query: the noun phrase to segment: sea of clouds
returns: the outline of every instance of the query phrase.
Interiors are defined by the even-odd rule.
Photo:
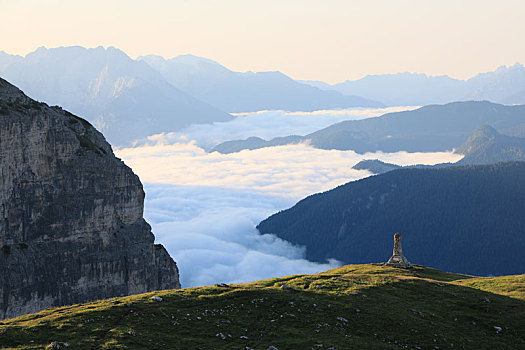
[[[344,120],[356,120],[379,116],[388,113],[406,110],[412,110],[419,107],[394,107],[371,109],[358,108],[354,109],[324,110],[309,112],[263,111],[252,113],[245,113],[231,114],[236,117],[233,121],[201,125],[192,125],[180,132],[172,132],[155,135],[136,143],[140,145],[147,144],[185,142],[192,140],[198,145],[205,149],[209,149],[218,144],[229,140],[244,139],[254,136],[268,140],[275,137],[294,135],[299,135],[303,136]]]
[[[260,221],[272,214],[289,207],[302,198],[370,175],[368,171],[351,169],[361,159],[377,159],[402,165],[417,164],[432,164],[457,161],[462,157],[450,152],[422,153],[374,153],[361,155],[351,151],[319,150],[303,144],[248,150],[230,154],[207,153],[205,132],[193,126],[178,135],[165,135],[140,146],[115,150],[116,154],[139,175],[146,189],[145,218],[152,226],[157,242],[163,243],[180,268],[182,287],[208,285],[220,282],[234,283],[299,273],[317,273],[340,265],[335,259],[322,264],[305,261],[304,247],[295,246],[272,235],[260,235],[255,227]],[[233,139],[242,134],[239,124],[246,123],[246,118],[252,118],[251,130],[240,137],[256,135],[270,138],[283,135],[285,129],[308,123],[310,117],[322,115],[313,113],[291,114],[291,122],[284,118],[272,134],[271,127],[260,121],[275,112],[262,112],[250,116],[242,115],[232,122],[201,126],[215,138]],[[363,115],[373,116],[373,111],[358,111]]]

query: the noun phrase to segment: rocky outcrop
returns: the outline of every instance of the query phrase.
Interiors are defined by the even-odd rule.
[[[138,177],[119,159],[115,157],[110,146],[101,134],[86,121],[58,107],[50,107],[29,98],[15,87],[0,78],[0,318],[8,318],[49,307],[163,289],[180,288],[177,266],[163,247],[155,244],[151,228],[143,218],[144,191]]]

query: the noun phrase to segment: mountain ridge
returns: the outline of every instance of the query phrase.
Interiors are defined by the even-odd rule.
[[[143,60],[157,70],[172,84],[182,90],[220,109],[231,113],[250,112],[265,110],[311,111],[325,109],[357,107],[382,107],[383,103],[351,95],[344,95],[336,91],[325,91],[297,81],[278,71],[254,72],[234,72],[216,62],[206,58],[190,55],[178,56],[167,60],[158,55],[140,56],[137,60]]]
[[[357,120],[342,121],[304,136],[296,137],[290,143],[286,137],[258,143],[257,148],[269,147],[275,145],[283,145],[291,143],[305,142],[316,148],[325,149],[352,150],[360,154],[379,151],[388,152],[404,151],[411,152],[426,152],[449,151],[462,145],[476,127],[485,124],[490,125],[506,133],[510,133],[525,128],[525,105],[511,106],[496,104],[486,101],[451,102],[444,105],[429,105],[410,111],[388,113],[379,117]],[[216,146],[209,152],[232,153],[244,149],[243,140],[233,140]]]
[[[369,75],[356,80],[349,80],[331,85],[323,82],[314,81],[309,84],[325,89],[335,90],[345,94],[356,94],[367,98],[380,100],[388,106],[442,104],[460,100],[488,100],[495,103],[508,104],[525,104],[525,67],[518,62],[511,66],[504,65],[498,67],[493,71],[479,73],[472,77],[465,80],[453,78],[446,75],[429,75],[422,73],[403,72],[390,74],[379,74]]]
[[[115,145],[129,145],[135,140],[163,132],[178,130],[191,124],[207,123],[232,120],[232,116],[198,100],[168,83],[160,74],[144,62],[133,60],[123,52],[113,47],[87,49],[78,46],[49,49],[42,47],[24,57],[11,58],[11,63],[0,57],[0,75],[20,87],[29,95],[53,105],[57,104],[73,112],[84,116],[107,136],[109,141]]]
[[[359,79],[330,84],[321,81],[293,80],[297,84],[303,85],[303,94],[305,91],[304,86],[314,87],[323,91],[317,91],[318,97],[329,91],[331,92],[324,98],[332,101],[330,105],[323,106],[318,102],[316,109],[339,108],[345,108],[343,104],[333,105],[336,92],[346,96],[360,96],[354,102],[362,105],[373,106],[378,106],[377,101],[388,106],[442,104],[455,101],[470,100],[488,100],[495,103],[508,104],[525,104],[525,67],[518,62],[513,65],[502,65],[492,71],[479,73],[472,77],[464,80],[451,77],[447,75],[428,75],[424,73],[403,72],[386,74],[371,74]],[[218,87],[217,80],[207,80],[205,84],[201,83],[194,86],[188,84],[188,74],[179,69],[178,73],[184,75],[175,78],[169,73],[164,75],[176,86],[181,87],[186,86],[190,95],[205,97],[210,99],[208,103],[228,112],[252,112],[265,109],[284,109],[308,111],[315,109],[312,104],[309,108],[305,104],[302,109],[292,105],[287,107],[281,101],[279,105],[253,105],[250,109],[233,104],[233,100],[227,98],[227,93],[220,96],[225,100],[202,93],[199,89],[209,89],[210,82]],[[227,75],[235,76],[255,77],[259,73],[247,72],[234,72],[210,59],[189,54],[166,59],[157,55],[147,55],[138,57],[136,61],[143,60],[147,61],[159,71],[166,71],[169,62],[186,64],[186,67],[195,66],[195,60],[220,70],[224,79]],[[1,56],[12,56],[10,60],[14,58],[24,59],[20,56],[10,55],[0,50],[0,72],[5,64],[6,58]],[[201,65],[200,70],[204,72]]]

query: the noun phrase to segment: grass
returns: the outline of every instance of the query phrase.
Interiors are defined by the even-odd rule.
[[[448,273],[418,266],[411,270],[398,269],[380,264],[346,266],[314,275],[298,275],[227,286],[213,286],[162,291],[52,309],[3,321],[0,325],[0,343],[4,348],[23,349],[41,349],[56,340],[59,344],[68,343],[72,349],[266,349],[272,345],[279,349],[448,349],[455,348],[478,349],[510,349],[525,348],[525,275],[482,278]],[[152,300],[153,295],[161,297],[163,301]]]

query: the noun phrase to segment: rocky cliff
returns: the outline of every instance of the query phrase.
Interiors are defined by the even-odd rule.
[[[86,121],[58,107],[51,107],[28,98],[18,89],[0,78],[0,318],[8,318],[48,307],[162,289],[180,288],[177,266],[162,245],[154,244],[154,237],[148,224],[143,218],[144,191],[138,177],[122,161],[115,157],[110,146],[101,134]]]

